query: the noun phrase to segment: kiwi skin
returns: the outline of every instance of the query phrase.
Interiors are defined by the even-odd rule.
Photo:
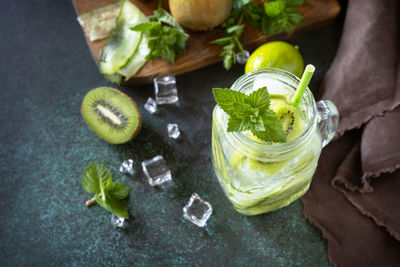
[[[122,141],[116,141],[107,140],[107,138],[105,138],[92,127],[91,124],[92,124],[84,114],[84,106],[82,102],[81,111],[82,116],[89,127],[100,137],[104,140],[110,143],[115,144],[119,144],[126,143],[130,141],[135,138],[140,131],[142,126],[142,119],[140,113],[140,111],[136,104],[130,97],[118,90],[114,88],[110,87],[100,87],[91,90],[84,96],[86,97],[88,93],[94,90],[102,88],[113,91],[118,94],[120,95],[130,102],[136,110],[138,114],[138,124],[135,131],[133,132],[131,136],[126,139]]]

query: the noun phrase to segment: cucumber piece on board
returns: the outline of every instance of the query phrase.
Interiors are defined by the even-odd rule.
[[[105,78],[111,82],[115,83],[119,85],[121,84],[122,80],[122,76],[120,74],[116,73],[112,74],[110,74],[104,75]]]
[[[115,74],[121,67],[125,65],[134,54],[140,41],[142,33],[130,30],[130,27],[138,23],[148,22],[148,18],[133,4],[128,0],[123,0],[116,22],[115,26],[111,32],[107,43],[100,52],[100,69],[103,74]]]
[[[148,46],[150,36],[149,32],[142,33],[142,37],[137,49],[134,55],[129,59],[128,63],[117,72],[125,77],[125,81],[128,81],[132,76],[136,75],[143,66],[147,61],[146,57],[150,52],[150,50]]]
[[[108,5],[97,8],[84,13],[80,15],[77,19],[84,31],[89,37],[90,41],[95,41],[103,39],[109,36],[110,32],[113,28],[121,6],[121,1],[117,1]]]

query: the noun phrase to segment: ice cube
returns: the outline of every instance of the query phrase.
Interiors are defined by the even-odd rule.
[[[284,94],[286,90],[280,81],[271,77],[266,76],[262,74],[258,76],[254,79],[252,91],[258,90],[258,89],[266,86],[269,94]]]
[[[246,64],[246,63],[248,60],[250,56],[250,55],[249,51],[245,50],[242,52],[244,53],[240,52],[236,54],[236,59],[239,64]]]
[[[133,176],[135,171],[134,168],[134,161],[131,159],[127,159],[122,162],[119,168],[119,171],[122,173],[127,174]]]
[[[169,104],[176,103],[178,100],[178,96],[175,76],[167,76],[163,77],[160,77],[154,78],[155,97],[157,104]]]
[[[142,164],[143,171],[145,174],[147,178],[150,185],[153,186],[160,185],[171,180],[172,179],[170,170],[169,169],[162,155],[159,155],[149,160],[143,161]]]
[[[144,106],[147,111],[152,114],[156,112],[157,110],[157,104],[155,100],[153,98],[149,97]]]
[[[123,228],[125,223],[125,219],[114,214],[113,214],[111,218],[111,224],[116,228]]]
[[[180,134],[180,131],[178,125],[174,123],[170,123],[167,125],[168,135],[169,137],[175,139],[179,138]]]
[[[197,193],[193,193],[189,201],[185,206],[183,209],[183,216],[190,221],[200,227],[204,227],[205,226],[207,221],[211,215],[212,213],[212,207],[210,203],[200,198]]]

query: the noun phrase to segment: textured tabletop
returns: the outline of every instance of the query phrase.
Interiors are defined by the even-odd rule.
[[[80,114],[81,101],[88,90],[101,86],[114,86],[103,78],[93,61],[70,1],[33,1],[16,1],[1,1],[0,6],[0,77],[1,82],[0,99],[0,266],[104,266],[212,265],[235,266],[329,266],[326,242],[319,231],[310,224],[302,214],[303,206],[300,200],[283,209],[264,215],[249,217],[238,214],[224,195],[213,171],[211,160],[211,114],[215,103],[210,90],[214,87],[229,87],[243,72],[243,65],[237,65],[227,72],[218,64],[177,77],[179,105],[160,105],[158,114],[152,115],[143,108],[145,101],[154,94],[153,85],[135,87],[117,87],[137,101],[143,118],[143,129],[134,140],[124,145],[111,145],[98,138],[86,125]],[[132,188],[127,204],[131,217],[124,231],[115,230],[110,223],[111,214],[98,206],[86,208],[85,201],[91,197],[81,186],[81,174],[85,167],[95,160],[103,162],[113,171],[115,180],[123,182]],[[290,39],[290,43],[299,45],[306,63],[312,63],[318,68],[310,87],[316,94],[323,76],[333,59],[339,42],[343,19],[343,11],[337,22],[327,27]],[[168,190],[153,188],[147,182],[141,169],[140,162],[158,155],[163,155],[170,167],[175,185]],[[214,211],[205,229],[199,228],[182,217],[182,209],[194,191],[211,203]],[[118,173],[119,163],[128,158],[134,159],[136,171],[134,178]],[[177,122],[183,135],[178,141],[168,138],[166,124]]]

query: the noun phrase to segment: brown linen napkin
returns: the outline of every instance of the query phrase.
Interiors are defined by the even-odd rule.
[[[310,188],[306,195],[302,198],[304,206],[304,215],[308,218],[310,222],[321,230],[323,235],[328,241],[328,256],[330,261],[337,266],[399,266],[400,260],[400,243],[389,235],[384,228],[377,226],[371,218],[366,217],[354,206],[350,203],[344,194],[332,187],[331,182],[336,171],[342,163],[343,158],[353,149],[354,145],[358,142],[361,135],[360,130],[355,130],[346,134],[341,138],[326,147],[321,154],[320,163],[315,174]]]
[[[400,240],[400,170],[396,171],[400,166],[400,106],[393,111],[388,112],[382,117],[376,117],[369,122],[365,127],[360,138],[361,142],[357,140],[350,152],[337,170],[336,174],[332,181],[332,185],[337,189],[342,192],[351,203],[359,209],[361,213],[372,218],[377,225],[386,227],[387,231],[398,240]]]
[[[322,152],[318,167],[309,191],[303,198],[305,216],[320,229],[328,240],[329,261],[339,266],[400,266],[400,109],[400,82],[399,54],[400,2],[387,0],[372,0],[368,1],[350,0],[348,6],[343,34],[337,55],[322,84],[320,98],[332,100],[337,106],[341,117],[336,141],[328,145]]]
[[[338,132],[341,136],[347,130],[357,128],[375,116],[380,115],[385,111],[394,109],[400,102],[400,90],[396,89],[397,70],[400,48],[399,37],[400,14],[398,1],[388,0],[349,0],[343,33],[338,52],[334,61],[327,73],[321,87],[322,99],[328,99],[336,103],[341,117]]]

